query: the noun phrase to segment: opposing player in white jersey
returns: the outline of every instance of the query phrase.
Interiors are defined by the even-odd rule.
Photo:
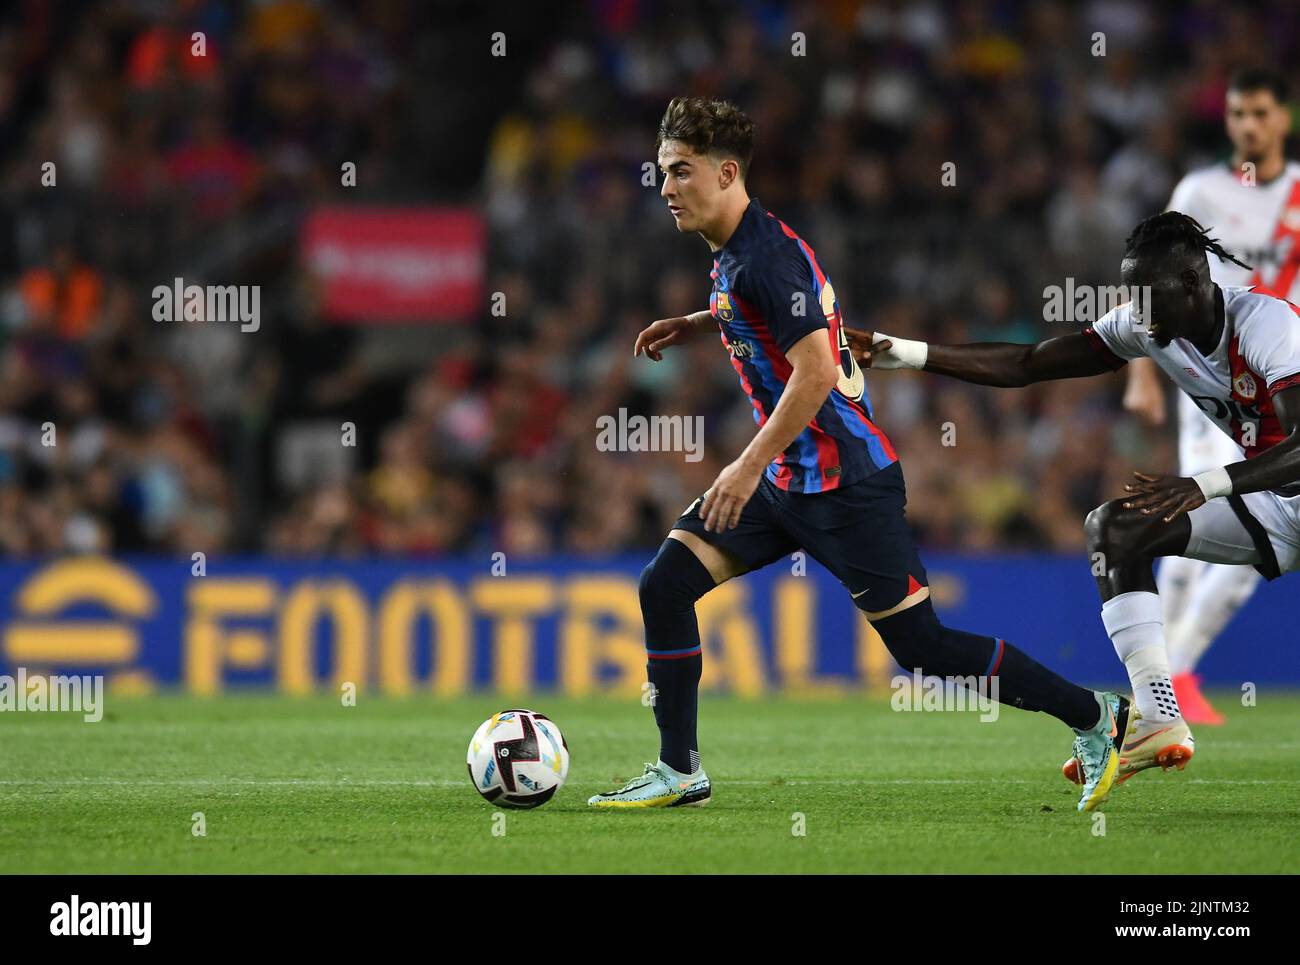
[[[1223,247],[1245,263],[1209,256],[1211,277],[1220,285],[1251,286],[1300,303],[1300,164],[1285,160],[1284,146],[1290,123],[1284,79],[1268,69],[1246,69],[1233,74],[1226,96],[1225,125],[1234,150],[1229,161],[1188,173],[1176,187],[1167,208],[1190,215],[1214,233]],[[1252,568],[1171,557],[1160,562],[1158,581],[1165,609],[1165,627],[1174,689],[1188,723],[1220,724],[1224,720],[1203,695],[1195,669],[1202,655],[1259,585],[1260,575]],[[1242,451],[1232,438],[1219,431],[1193,399],[1185,393],[1178,397],[1179,473],[1189,476],[1242,460]],[[1157,426],[1165,422],[1164,384],[1153,362],[1142,358],[1129,367],[1124,406]]]
[[[1087,330],[1031,345],[996,343],[933,345],[867,332],[846,332],[861,365],[877,368],[918,368],[980,384],[1006,387],[1101,374],[1142,357],[1148,357],[1207,413],[1218,428],[1245,449],[1248,459],[1188,477],[1136,474],[1125,496],[1101,506],[1088,515],[1085,529],[1102,602],[1102,621],[1129,675],[1135,697],[1119,755],[1118,781],[1151,766],[1183,768],[1194,752],[1194,741],[1174,695],[1165,644],[1162,605],[1152,565],[1157,557],[1181,556],[1213,563],[1252,564],[1269,578],[1300,568],[1300,311],[1288,301],[1249,289],[1220,286],[1212,281],[1207,254],[1231,257],[1192,217],[1170,210],[1142,221],[1128,239],[1120,273],[1127,289],[1147,296],[1115,308]],[[1064,771],[1075,780],[1084,775],[1078,760],[1070,760]]]

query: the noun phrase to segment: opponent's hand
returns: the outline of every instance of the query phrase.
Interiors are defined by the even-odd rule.
[[[863,370],[873,368],[881,370],[905,368],[911,367],[892,352],[893,342],[887,337],[873,343],[875,332],[858,330],[845,327],[844,331],[851,353]]]
[[[656,362],[661,360],[663,349],[686,342],[695,332],[695,326],[689,317],[674,317],[655,321],[639,333],[634,346],[634,357],[644,353],[647,357]]]
[[[752,496],[761,478],[765,467],[751,468],[740,459],[724,468],[704,496],[698,512],[704,520],[704,530],[718,532],[736,527],[744,507]]]
[[[1134,472],[1134,482],[1126,485],[1124,490],[1134,495],[1123,502],[1123,508],[1136,510],[1145,515],[1160,515],[1163,522],[1169,523],[1180,514],[1191,512],[1206,502],[1203,492],[1195,480],[1188,477],[1152,475]]]

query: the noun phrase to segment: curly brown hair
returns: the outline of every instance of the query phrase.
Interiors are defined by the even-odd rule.
[[[666,140],[677,140],[687,145],[697,154],[711,154],[735,159],[739,165],[741,179],[745,178],[752,160],[754,136],[754,123],[744,112],[730,102],[694,96],[678,96],[670,102],[660,124],[655,144],[656,154]]]

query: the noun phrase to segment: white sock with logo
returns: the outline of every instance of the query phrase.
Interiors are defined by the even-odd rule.
[[[695,765],[694,770],[688,773],[678,771],[665,763],[661,758],[656,762],[656,766],[665,773],[669,777],[675,780],[688,780],[696,777],[700,775],[699,757],[697,751],[691,751],[691,763]]]
[[[1146,591],[1134,591],[1121,594],[1104,603],[1102,610],[1103,623],[1119,657],[1126,667],[1132,686],[1137,710],[1143,719],[1150,721],[1179,719],[1181,715],[1173,689],[1163,631],[1163,608],[1158,594]]]

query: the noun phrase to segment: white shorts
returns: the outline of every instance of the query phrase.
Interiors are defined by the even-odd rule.
[[[1186,393],[1178,392],[1178,425],[1179,475],[1192,476],[1205,471],[1241,461],[1244,457],[1244,451],[1207,416],[1202,412]]]
[[[1185,557],[1216,563],[1255,565],[1268,579],[1300,568],[1300,495],[1286,497],[1270,492],[1257,492],[1238,497],[1222,497],[1213,499],[1190,513],[1191,533]],[[1273,572],[1266,547],[1270,547],[1277,567]]]

